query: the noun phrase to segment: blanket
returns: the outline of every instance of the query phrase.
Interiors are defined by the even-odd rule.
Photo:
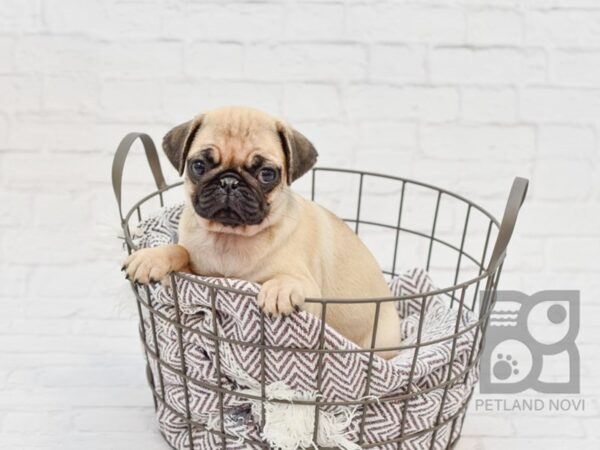
[[[404,349],[392,360],[384,360],[375,354],[371,359],[368,352],[318,353],[321,321],[309,313],[299,312],[287,317],[265,317],[258,308],[255,297],[260,288],[258,284],[237,279],[192,276],[188,279],[177,278],[175,285],[168,289],[157,283],[149,286],[133,286],[143,307],[140,328],[149,368],[148,377],[154,391],[159,426],[168,443],[176,449],[210,450],[221,448],[223,438],[227,449],[248,449],[269,447],[289,450],[319,446],[354,450],[362,448],[397,449],[399,444],[391,441],[405,435],[404,449],[429,449],[433,434],[422,430],[438,425],[432,449],[444,448],[459,435],[462,417],[477,378],[477,367],[469,367],[471,353],[481,342],[474,343],[476,317],[466,308],[460,313],[446,297],[432,295],[397,301],[396,306],[401,322]],[[183,205],[163,209],[158,215],[141,223],[134,234],[135,244],[142,248],[177,242],[177,226]],[[414,268],[392,279],[389,286],[396,297],[432,292],[436,288],[425,270]],[[323,348],[327,350],[357,350],[357,346],[326,325]],[[314,434],[315,408],[293,402],[316,399],[323,402],[367,400],[365,405],[319,405],[318,429]],[[416,346],[420,314],[425,315],[421,332],[421,346]],[[463,331],[454,342],[448,337],[457,331]],[[455,379],[446,389],[439,384]],[[260,402],[262,393],[271,401]],[[317,389],[320,375],[321,389]]]

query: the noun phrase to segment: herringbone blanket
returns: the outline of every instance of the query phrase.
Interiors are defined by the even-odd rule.
[[[375,355],[368,378],[369,354],[358,352],[326,353],[322,355],[321,388],[317,393],[319,352],[311,351],[319,348],[320,320],[304,311],[285,318],[269,318],[262,315],[254,299],[260,285],[240,280],[192,276],[217,287],[213,289],[193,281],[178,279],[174,291],[155,284],[148,288],[136,286],[140,299],[156,312],[152,314],[143,306],[143,320],[140,325],[145,341],[150,372],[149,376],[155,392],[159,425],[168,442],[176,449],[210,450],[222,448],[221,433],[227,434],[226,449],[262,448],[252,441],[267,442],[273,448],[312,448],[316,444],[324,447],[398,449],[398,444],[385,442],[412,434],[401,446],[407,449],[426,449],[435,437],[433,448],[443,448],[458,436],[465,407],[477,378],[477,368],[469,368],[469,359],[474,347],[474,316],[466,309],[459,315],[449,298],[432,296],[397,302],[397,311],[402,320],[403,344],[409,346],[417,341],[419,319],[424,305],[425,315],[421,333],[421,346],[403,349],[394,360],[387,361]],[[158,216],[142,222],[135,234],[136,245],[147,247],[176,242],[178,221],[183,206],[164,209]],[[413,269],[395,278],[390,285],[395,296],[429,292],[435,288],[425,270]],[[261,395],[261,380],[265,380],[265,395],[271,399],[314,400],[329,402],[371,400],[367,405],[320,406],[317,440],[313,439],[314,407],[266,402],[264,409],[255,398]],[[355,345],[326,325],[323,348],[330,350],[359,349]],[[260,344],[286,348],[282,350],[266,349],[261,356]],[[457,331],[467,330],[454,341],[448,337]],[[438,424],[437,433],[420,432]],[[185,418],[190,418],[196,426],[188,426]],[[407,402],[402,395],[415,394]],[[216,342],[214,333],[225,339]],[[232,288],[236,293],[218,288]],[[365,434],[360,442],[361,427]],[[260,330],[264,319],[264,335]]]

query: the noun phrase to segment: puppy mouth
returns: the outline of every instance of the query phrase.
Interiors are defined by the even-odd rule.
[[[233,227],[244,224],[244,221],[240,215],[236,211],[231,208],[224,208],[217,211],[212,215],[211,219],[219,222],[225,225]]]
[[[259,211],[245,211],[241,208],[228,202],[222,203],[218,206],[212,204],[209,206],[203,205],[203,202],[196,200],[194,203],[194,209],[199,216],[205,219],[217,222],[223,225],[234,228],[243,225],[256,225],[261,223],[265,217],[265,215]]]

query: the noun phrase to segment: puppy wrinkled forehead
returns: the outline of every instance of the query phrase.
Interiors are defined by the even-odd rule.
[[[197,153],[205,145],[214,147],[214,159],[234,165],[250,162],[257,153],[266,158],[277,161],[282,159],[281,143],[278,136],[275,119],[264,113],[249,109],[222,108],[205,114],[202,126],[194,140],[194,144],[190,156]]]

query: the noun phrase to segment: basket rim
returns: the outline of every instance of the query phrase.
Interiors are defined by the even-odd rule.
[[[499,260],[500,264],[491,270],[478,264],[480,269],[479,275],[463,282],[421,293],[410,294],[399,296],[350,298],[319,297],[321,298],[306,297],[305,302],[324,305],[329,304],[342,304],[379,303],[404,301],[460,291],[491,276],[497,272],[504,259],[505,255]],[[382,178],[423,187],[437,191],[439,196],[443,194],[466,203],[471,208],[476,209],[490,220],[490,227],[488,231],[488,238],[492,224],[499,230],[500,224],[494,216],[482,207],[461,195],[435,185],[408,178],[368,171],[329,167],[315,167],[311,169],[313,189],[316,171],[326,172],[349,173],[366,177]],[[129,220],[143,203],[154,197],[159,196],[163,205],[162,197],[163,193],[184,184],[183,180],[166,185],[152,192],[134,203],[123,219],[122,226],[125,241],[131,250],[139,249],[134,243],[129,227]],[[224,286],[207,280],[204,278],[219,278],[228,279],[228,277],[209,277],[181,272],[173,272],[172,276],[195,283],[210,289],[215,289],[255,298],[259,293],[247,290]],[[426,235],[428,239],[434,240],[452,248],[453,246],[432,236]],[[418,234],[411,230],[404,230],[414,234]]]

